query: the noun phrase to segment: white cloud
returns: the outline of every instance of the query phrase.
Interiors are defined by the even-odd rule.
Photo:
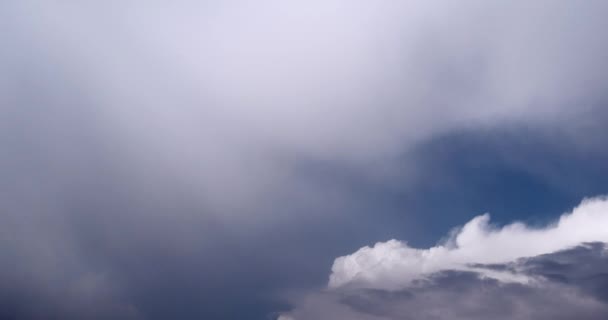
[[[463,270],[478,271],[483,275],[505,281],[528,281],[524,276],[478,269],[469,265],[477,264],[508,263],[520,258],[537,256],[572,247],[587,242],[608,242],[608,199],[604,197],[586,199],[570,213],[564,214],[558,221],[543,228],[533,228],[517,222],[500,228],[490,225],[490,216],[486,214],[474,218],[451,236],[447,241],[429,249],[418,249],[409,247],[405,242],[393,240],[362,248],[353,254],[337,258],[333,265],[329,283],[330,289],[344,286],[395,290],[407,287],[413,281],[442,270]]]

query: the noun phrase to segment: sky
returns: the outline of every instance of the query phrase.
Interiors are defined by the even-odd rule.
[[[361,0],[259,1],[75,1],[8,0],[0,2],[0,319],[174,319],[331,320],[586,319],[608,318],[608,117],[608,45],[605,1],[365,1]]]

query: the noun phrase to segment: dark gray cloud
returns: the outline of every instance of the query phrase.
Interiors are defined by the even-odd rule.
[[[439,320],[448,319],[604,319],[608,314],[608,305],[606,299],[608,284],[605,271],[608,260],[606,244],[594,243],[579,246],[575,248],[531,258],[522,259],[509,264],[485,266],[492,269],[506,269],[532,276],[538,277],[538,281],[531,284],[503,283],[496,280],[481,277],[473,272],[449,271],[437,273],[405,290],[389,291],[375,289],[341,290],[312,294],[299,301],[295,310],[289,315],[284,315],[283,319],[409,319],[413,320],[432,319]]]

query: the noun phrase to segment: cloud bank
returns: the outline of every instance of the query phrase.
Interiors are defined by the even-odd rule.
[[[363,289],[334,290],[310,294],[297,302],[297,307],[284,319],[295,320],[355,319],[360,320],[450,320],[515,319],[520,320],[543,319],[576,319],[599,320],[608,316],[608,278],[605,272],[608,262],[605,244],[595,243],[578,246],[574,248],[546,255],[523,259],[507,264],[488,265],[484,267],[496,269],[512,269],[531,277],[540,279],[533,285],[518,283],[503,283],[494,279],[480,277],[476,272],[450,271],[440,272],[410,288],[401,290]]]
[[[395,290],[405,288],[413,282],[435,273],[447,270],[476,271],[475,264],[488,264],[505,263],[526,257],[532,257],[562,250],[588,242],[608,242],[608,200],[605,196],[585,200],[570,213],[565,214],[557,221],[543,228],[533,228],[521,223],[514,223],[499,228],[491,225],[489,214],[476,217],[459,229],[453,232],[442,244],[428,249],[417,249],[409,247],[406,243],[394,240],[376,244],[372,247],[365,247],[350,255],[337,258],[333,265],[329,283],[330,288],[349,286],[367,288]],[[514,274],[479,270],[486,276],[508,281],[527,281]]]
[[[316,319],[489,319],[570,319],[574,317],[585,319],[602,319],[608,315],[608,278],[605,271],[608,266],[608,200],[605,196],[586,199],[570,213],[565,214],[556,222],[544,227],[533,228],[519,222],[497,228],[489,225],[489,215],[479,216],[457,230],[441,244],[429,249],[415,249],[402,242],[394,240],[362,248],[353,254],[335,259],[327,290],[306,295],[295,302],[295,309],[282,318],[299,320]]]

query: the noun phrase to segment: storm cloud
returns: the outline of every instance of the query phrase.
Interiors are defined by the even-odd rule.
[[[333,259],[367,243],[390,238],[385,228],[431,230],[411,204],[429,195],[422,187],[444,185],[449,178],[431,165],[449,169],[456,159],[429,154],[428,146],[465,130],[478,137],[497,130],[533,128],[534,137],[546,133],[533,148],[542,151],[559,144],[561,154],[577,154],[577,167],[590,164],[601,173],[604,159],[608,44],[602,36],[607,27],[605,1],[568,2],[554,1],[488,3],[480,0],[456,3],[375,1],[208,1],[66,1],[8,0],[0,4],[0,318],[15,319],[151,319],[184,318],[228,319],[263,318],[288,307],[290,293],[323,285]],[[403,298],[383,287],[352,297],[330,292],[310,297],[362,317],[371,316],[355,309],[376,310],[377,296],[388,295],[387,302]],[[576,180],[545,164],[522,160],[508,148],[494,152],[511,167],[567,189]],[[444,277],[470,280],[470,289],[486,283],[498,295],[503,285],[493,279],[476,279],[468,269]],[[470,263],[501,263],[524,256],[517,253],[498,260],[463,259]],[[461,218],[455,211],[434,210],[433,219],[448,223],[446,216]],[[601,175],[588,174],[601,182],[588,196],[607,192]],[[579,296],[554,283],[556,295],[565,298]],[[516,282],[508,285],[535,297],[539,293]],[[604,306],[585,297],[580,301],[593,311]],[[469,226],[485,231],[482,217]],[[454,179],[464,190],[469,177]],[[543,248],[526,255],[531,257],[551,251]],[[577,242],[600,240],[575,237]],[[478,149],[472,156],[488,156]]]

